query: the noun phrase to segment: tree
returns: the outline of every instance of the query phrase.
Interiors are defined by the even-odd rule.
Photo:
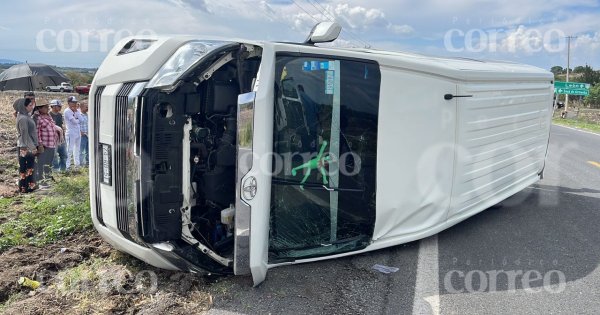
[[[590,88],[590,90],[589,95],[585,97],[584,102],[588,105],[593,108],[600,108],[600,84],[596,84],[596,85]]]
[[[559,66],[553,66],[550,70],[555,76],[559,74],[562,74],[564,70],[563,67]]]
[[[84,73],[73,71],[69,71],[65,72],[65,76],[67,76],[71,82],[73,86],[85,85],[91,83],[93,79],[93,75],[92,75],[88,73]]]
[[[600,81],[600,72],[596,71],[591,67],[587,65],[585,67],[581,67],[583,68],[582,75],[579,79],[580,82],[588,83],[592,85],[597,85]]]
[[[576,66],[573,71],[575,73],[583,73],[585,69],[587,66],[588,68],[587,64],[585,68],[584,66]]]

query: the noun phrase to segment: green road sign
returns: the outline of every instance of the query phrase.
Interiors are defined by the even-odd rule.
[[[590,88],[590,84],[585,83],[573,82],[569,82],[555,81],[554,85],[555,89],[588,89]]]
[[[579,95],[584,96],[588,96],[589,94],[589,90],[585,89],[571,89],[559,88],[555,88],[554,91],[555,93],[560,94]]]

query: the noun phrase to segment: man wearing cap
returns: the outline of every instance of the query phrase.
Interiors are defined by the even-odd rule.
[[[56,140],[57,140],[54,158],[53,159],[53,169],[56,171],[66,171],[67,148],[64,137],[64,118],[61,112],[62,105],[61,101],[55,99],[50,102],[51,110],[50,115],[53,120],[56,127]]]
[[[49,115],[49,102],[40,100],[36,104],[38,115],[37,124],[38,146],[38,161],[36,164],[36,176],[40,188],[45,188],[48,184],[48,180],[52,179],[51,174],[52,163],[57,142],[55,126],[53,118]]]
[[[74,167],[80,167],[80,156],[81,134],[80,123],[81,115],[77,109],[77,100],[75,96],[69,96],[67,100],[68,106],[64,113],[65,122],[67,129],[66,133],[67,149],[67,153],[66,168],[69,169],[71,165],[72,160]]]

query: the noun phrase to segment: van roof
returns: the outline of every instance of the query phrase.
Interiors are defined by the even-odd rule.
[[[308,46],[290,43],[277,43],[277,46],[304,47],[305,50],[323,54],[331,54],[376,60],[382,67],[402,68],[433,75],[446,77],[462,81],[517,80],[539,80],[550,81],[554,79],[553,74],[547,70],[534,66],[507,61],[493,60],[481,60],[468,58],[431,56],[408,52],[379,50],[375,49]]]
[[[122,40],[107,57],[115,64],[128,65],[124,67],[117,66],[104,78],[105,73],[97,73],[98,82],[109,82],[111,77],[127,78],[131,80],[147,79],[151,77],[178,47],[189,41],[198,40],[215,40],[234,43],[242,43],[296,53],[303,52],[315,55],[330,55],[353,58],[361,58],[376,61],[383,69],[387,68],[404,70],[421,73],[425,75],[440,77],[459,82],[500,81],[520,82],[543,81],[549,82],[554,80],[553,74],[547,70],[528,65],[503,61],[492,61],[463,58],[456,58],[429,56],[415,53],[361,48],[346,48],[322,46],[315,46],[297,43],[288,43],[205,36],[173,35],[147,35],[143,36],[132,36]],[[150,39],[158,42],[145,51],[137,52],[134,56],[124,55],[114,58],[123,45],[131,39]],[[122,69],[120,72],[114,69]]]

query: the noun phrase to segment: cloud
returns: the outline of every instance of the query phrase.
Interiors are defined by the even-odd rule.
[[[410,35],[414,33],[414,28],[409,25],[397,25],[389,24],[388,27],[393,33],[401,35]]]
[[[51,29],[57,33],[63,30],[73,30],[79,34],[83,32],[92,41],[108,40],[111,45],[116,32],[129,30],[135,34],[147,28],[159,34],[179,34],[206,35],[279,41],[302,41],[318,21],[336,20],[344,27],[341,36],[332,46],[363,46],[366,41],[375,48],[400,49],[448,55],[449,51],[444,46],[444,36],[450,29],[458,29],[465,33],[475,29],[485,33],[498,31],[497,39],[473,37],[471,45],[487,45],[483,51],[461,53],[476,58],[482,57],[508,59],[540,65],[566,59],[566,49],[547,51],[561,41],[558,34],[579,36],[572,44],[572,56],[576,62],[589,64],[600,68],[600,0],[506,0],[502,1],[480,0],[421,0],[417,2],[410,0],[167,0],[109,0],[85,2],[31,0],[26,2],[0,3],[1,32],[5,40],[0,41],[0,49],[21,50],[22,54],[35,50],[35,38],[43,29]],[[31,23],[22,24],[19,17],[25,14],[33,17]],[[101,53],[82,56],[99,63]],[[452,42],[457,47],[465,47],[465,36]],[[550,32],[555,32],[550,41],[546,37]],[[67,64],[72,59],[67,56],[62,64]],[[59,53],[47,57],[60,58]],[[541,47],[542,52],[534,52]]]
[[[184,9],[195,9],[208,13],[210,13],[206,0],[167,0],[169,3],[173,4],[178,7]]]
[[[385,15],[381,10],[372,8],[369,9],[361,6],[351,6],[348,4],[337,4],[333,10],[336,18],[342,21],[348,27],[355,29],[364,29],[375,26],[385,27],[389,22],[386,20]]]
[[[593,34],[586,34],[578,36],[575,41],[574,46],[576,48],[582,48],[587,50],[598,51],[600,50],[600,32],[597,32]]]
[[[519,51],[529,55],[537,53],[544,48],[544,36],[538,29],[528,28],[521,25],[517,29],[507,32],[508,35],[499,42],[498,50],[502,52],[509,52],[513,53]]]

